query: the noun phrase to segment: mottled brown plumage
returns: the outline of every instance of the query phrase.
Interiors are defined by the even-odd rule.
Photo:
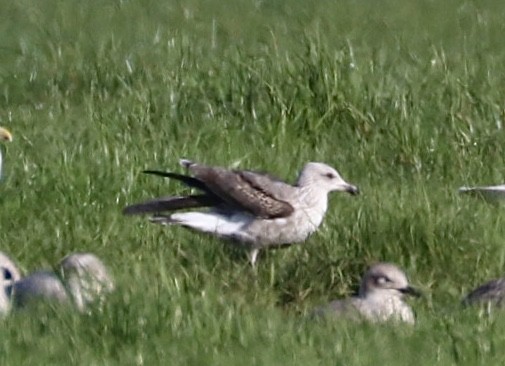
[[[276,191],[271,189],[277,184],[287,184],[268,175],[250,171],[230,170],[220,167],[213,167],[200,164],[188,164],[187,168],[192,173],[192,177],[174,173],[149,170],[145,173],[173,178],[181,181],[191,187],[203,190],[206,194],[183,196],[185,197],[163,197],[126,207],[123,212],[129,214],[156,213],[187,208],[207,207],[214,206],[224,208],[231,208],[248,212],[257,217],[268,219],[285,217],[290,215],[294,209],[290,204],[280,198]]]
[[[219,167],[214,167],[198,164],[188,164],[187,167],[194,177],[204,183],[209,190],[228,204],[262,218],[272,218],[285,217],[289,215],[293,212],[293,207],[288,203],[279,198],[269,187],[276,182],[281,182],[266,175],[249,171],[229,170]]]
[[[482,303],[489,303],[501,307],[505,306],[505,278],[500,278],[488,282],[480,286],[469,293],[463,300],[463,305],[472,305]]]

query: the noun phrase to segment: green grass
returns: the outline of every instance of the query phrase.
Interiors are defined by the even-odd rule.
[[[505,93],[505,5],[498,1],[354,1],[245,1],[107,1],[0,1],[0,123],[14,132],[14,142],[5,147],[5,164],[0,199],[0,247],[19,261],[24,271],[51,266],[70,251],[94,251],[110,265],[119,287],[103,311],[83,316],[70,311],[17,312],[1,322],[0,364],[5,365],[39,364],[128,365],[157,364],[224,365],[318,364],[345,365],[477,365],[502,364],[504,355],[505,323],[500,313],[459,307],[460,298],[478,283],[503,274],[505,263],[505,215],[502,209],[456,195],[460,185],[502,183],[505,179],[504,97]],[[176,169],[179,156],[213,164],[258,168],[292,180],[306,161],[323,161],[337,167],[345,179],[360,186],[363,194],[356,198],[334,194],[323,226],[304,245],[262,255],[255,274],[244,256],[233,255],[220,241],[176,228],[163,228],[120,214],[126,204],[181,189],[176,184],[140,174],[144,168]],[[376,261],[391,261],[405,268],[412,282],[427,295],[413,304],[419,323],[411,329],[344,322],[312,324],[304,316],[315,306],[353,293],[365,267]]]

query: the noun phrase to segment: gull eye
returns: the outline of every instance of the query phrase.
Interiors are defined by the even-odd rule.
[[[379,276],[381,277],[377,277],[376,282],[377,284],[382,285],[387,284],[385,283],[393,282],[390,279],[384,276]]]
[[[332,179],[336,178],[336,175],[334,173],[330,172],[329,172],[325,174],[324,175],[324,176],[330,179]]]
[[[11,280],[13,277],[11,271],[6,268],[2,268],[3,274],[4,281],[5,280]]]

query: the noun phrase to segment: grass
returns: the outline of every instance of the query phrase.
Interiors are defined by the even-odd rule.
[[[504,109],[505,82],[504,5],[497,1],[319,1],[309,6],[303,1],[100,1],[0,1],[0,124],[14,131],[14,142],[5,147],[5,164],[0,199],[0,248],[17,259],[25,272],[52,265],[70,251],[93,251],[109,264],[119,286],[103,311],[83,316],[64,309],[15,313],[1,322],[0,364],[5,365],[42,364],[129,365],[177,364],[254,365],[280,364],[395,365],[413,364],[476,365],[502,364],[505,323],[499,312],[460,308],[459,299],[478,283],[503,274],[505,258],[505,216],[502,209],[456,195],[459,185],[503,183],[505,159]],[[306,161],[323,161],[337,167],[345,179],[360,186],[363,194],[356,198],[333,194],[323,227],[303,245],[263,255],[255,274],[244,257],[235,258],[220,241],[176,228],[166,229],[120,214],[126,204],[180,189],[176,184],[140,174],[144,168],[176,169],[179,156],[208,163],[265,169],[291,181]],[[303,316],[315,306],[353,293],[365,266],[381,259],[399,264],[427,296],[413,303],[419,322],[414,328],[347,323],[311,323]]]

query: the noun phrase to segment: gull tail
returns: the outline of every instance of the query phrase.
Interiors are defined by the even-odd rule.
[[[491,192],[503,195],[505,195],[505,185],[501,184],[503,185],[484,186],[480,186],[468,187],[464,186],[459,188],[458,191],[460,193],[468,193],[475,192],[479,193],[482,192],[486,193],[487,192]]]
[[[474,187],[467,187],[463,186],[458,189],[458,192],[461,194],[475,192],[476,190],[476,188]]]
[[[155,213],[166,211],[173,211],[183,209],[202,207],[209,207],[217,205],[219,201],[216,197],[203,194],[201,195],[194,195],[179,197],[181,196],[171,197],[163,197],[136,204],[130,205],[123,209],[123,214],[128,215]]]
[[[171,215],[169,215],[157,214],[148,219],[150,222],[162,225],[166,225],[175,224],[177,223],[175,221],[171,219]]]
[[[458,190],[460,194],[468,194],[474,196],[480,197],[489,202],[494,203],[503,202],[505,199],[505,185],[496,185],[494,186],[467,187],[462,187]]]
[[[180,225],[197,231],[214,234],[224,237],[241,237],[241,230],[245,222],[237,220],[235,221],[230,220],[228,217],[214,213],[194,212],[185,212],[183,213],[176,213],[169,215],[156,215],[151,218],[151,222],[166,225],[173,224]]]

